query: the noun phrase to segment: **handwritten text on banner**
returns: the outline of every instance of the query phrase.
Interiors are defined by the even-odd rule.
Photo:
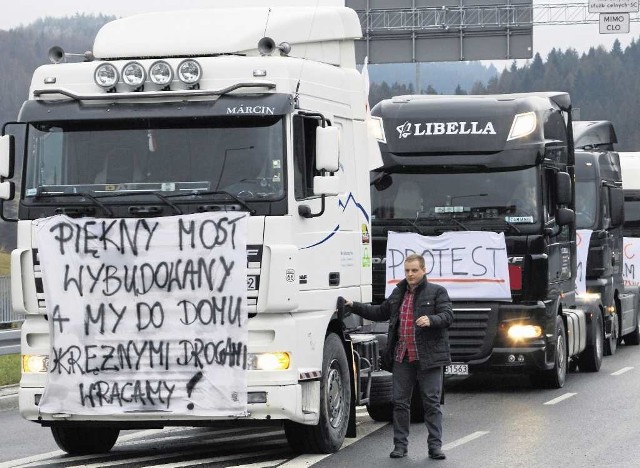
[[[190,416],[233,416],[246,414],[247,319],[246,300],[246,215],[239,213],[205,213],[191,215],[141,219],[112,219],[53,217],[34,222],[52,339],[47,384],[39,409],[46,413],[96,414],[108,415],[147,411]]]

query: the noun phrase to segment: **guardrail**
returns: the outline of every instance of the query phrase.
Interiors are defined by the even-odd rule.
[[[23,314],[14,314],[11,303],[11,284],[10,277],[0,277],[0,324],[9,323],[20,322],[24,320]]]
[[[0,355],[16,354],[20,354],[20,329],[11,329],[9,330],[0,330]]]

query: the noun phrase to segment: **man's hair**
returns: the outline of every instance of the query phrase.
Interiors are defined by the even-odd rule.
[[[414,253],[407,256],[404,262],[405,263],[413,261],[418,261],[421,269],[425,269],[425,260],[423,256],[419,254]]]

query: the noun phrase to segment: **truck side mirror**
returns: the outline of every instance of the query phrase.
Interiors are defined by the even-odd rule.
[[[556,192],[557,203],[560,205],[567,205],[571,203],[572,197],[572,184],[571,177],[568,173],[564,172],[558,172],[556,175]]]
[[[556,223],[560,226],[568,225],[575,222],[575,212],[568,208],[562,208],[558,209],[556,213]]]
[[[336,172],[339,168],[339,133],[338,128],[333,126],[323,127],[316,127],[316,170],[321,171]]]
[[[617,227],[623,224],[625,219],[624,214],[624,199],[623,190],[620,188],[609,188],[609,211],[611,219],[611,223],[612,227]]]
[[[0,200],[12,200],[15,195],[15,186],[14,182],[6,180],[12,178],[14,174],[15,150],[15,140],[13,135],[5,135],[0,138]]]

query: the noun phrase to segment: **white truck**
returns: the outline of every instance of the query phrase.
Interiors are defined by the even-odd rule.
[[[204,426],[213,422],[270,420],[283,425],[290,445],[298,452],[330,453],[339,449],[345,437],[355,436],[355,405],[366,403],[366,368],[378,358],[375,340],[351,341],[335,308],[338,296],[371,302],[369,168],[380,154],[367,126],[366,85],[355,64],[354,42],[362,33],[356,12],[333,1],[311,2],[315,6],[235,7],[143,14],[115,20],[101,28],[84,60],[68,63],[69,55],[59,48],[50,49],[52,63],[35,70],[29,94],[16,122],[6,126],[0,144],[0,194],[3,218],[17,222],[18,239],[11,266],[13,308],[27,317],[22,326],[22,375],[19,391],[20,414],[49,428],[61,449],[73,455],[110,451],[122,429],[183,425]],[[246,249],[246,265],[226,265],[221,281],[219,265],[189,258],[182,248],[190,242],[231,255],[233,248]],[[223,317],[245,331],[246,342],[205,342],[208,333],[217,332]],[[216,284],[241,271],[241,293],[227,311]],[[167,240],[162,251],[138,262],[154,246],[162,229],[178,226],[179,250]],[[232,248],[226,239],[236,234],[231,216],[247,224]],[[209,378],[229,371],[235,390],[227,394],[226,379]],[[118,303],[106,301],[118,284]],[[218,393],[228,398],[229,407],[219,404]],[[106,270],[91,265],[98,256]]]

